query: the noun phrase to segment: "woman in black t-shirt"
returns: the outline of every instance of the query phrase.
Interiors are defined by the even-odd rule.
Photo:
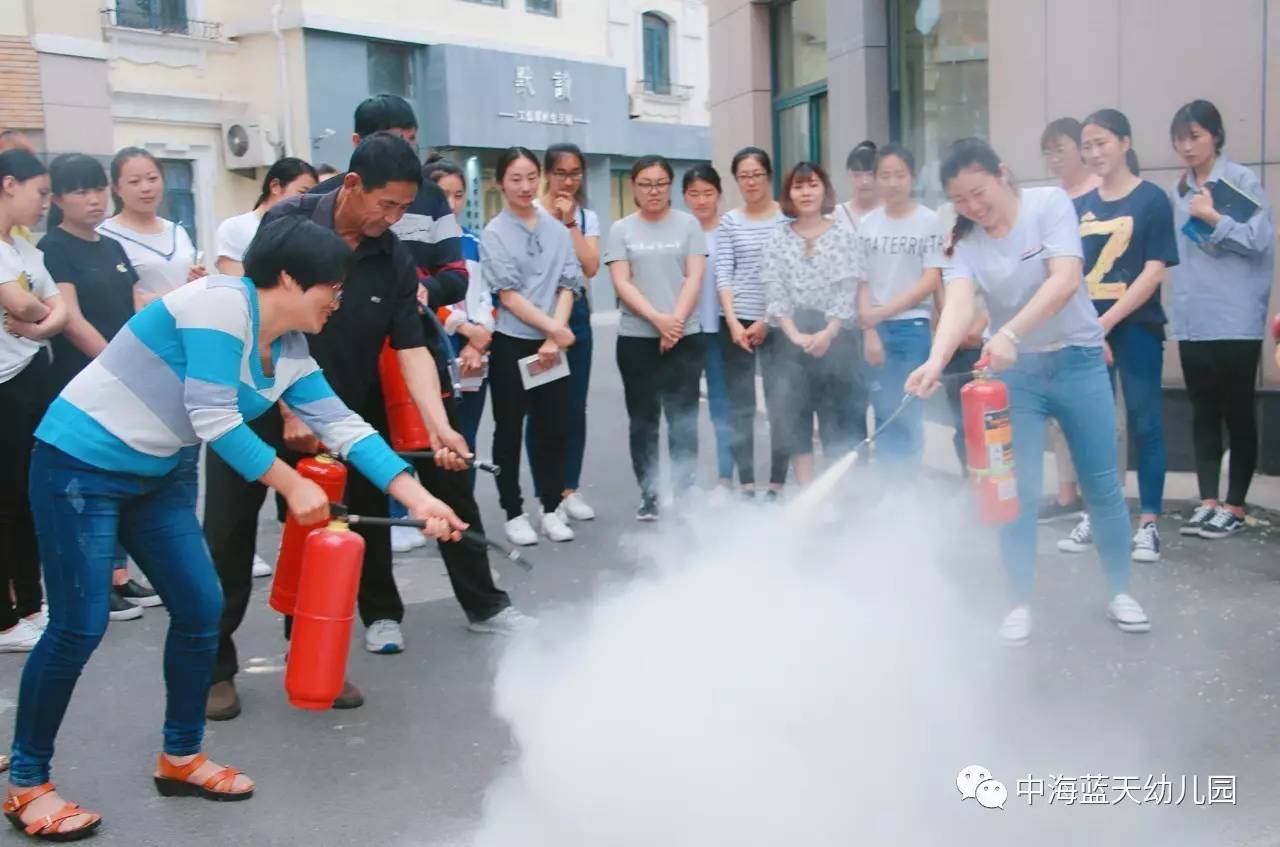
[[[1118,377],[1122,386],[1129,434],[1137,447],[1137,472],[1141,515],[1138,530],[1133,539],[1132,559],[1149,563],[1160,559],[1160,541],[1156,523],[1161,510],[1166,464],[1162,417],[1162,372],[1165,317],[1158,291],[1169,267],[1178,263],[1171,204],[1164,190],[1140,177],[1128,119],[1116,109],[1102,109],[1083,121],[1081,148],[1086,162],[1102,182],[1097,188],[1075,199],[1084,253],[1084,278],[1106,336],[1113,383]],[[1086,518],[1058,548],[1077,553],[1092,542]]]
[[[50,165],[52,205],[49,217],[50,231],[39,243],[46,266],[66,305],[69,318],[62,334],[52,337],[53,363],[49,371],[49,398],[57,395],[108,343],[134,314],[133,286],[139,279],[120,242],[95,232],[108,210],[108,178],[100,162],[84,154],[69,154],[57,157]],[[111,620],[131,620],[142,616],[141,606],[154,606],[162,602],[156,593],[129,578],[123,549],[119,549],[110,602]]]

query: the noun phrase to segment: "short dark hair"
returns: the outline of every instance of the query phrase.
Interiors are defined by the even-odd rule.
[[[1171,140],[1176,141],[1189,135],[1191,123],[1199,124],[1214,137],[1216,152],[1220,154],[1225,144],[1226,138],[1223,120],[1217,107],[1209,100],[1197,99],[1182,106],[1176,111],[1171,123],[1170,130]]]
[[[330,164],[321,162],[314,165],[318,179],[327,175],[334,175],[339,173],[337,168]]]
[[[655,154],[643,156],[635,160],[630,171],[630,178],[633,183],[642,171],[651,167],[659,167],[664,170],[670,180],[674,181],[674,171],[670,163],[664,156]]]
[[[459,176],[465,187],[466,181],[465,173],[459,165],[435,149],[429,151],[427,156],[422,166],[422,176],[424,181],[437,182],[444,177],[450,175]]]
[[[49,169],[51,185],[51,193],[55,196],[60,196],[76,191],[90,189],[104,189],[109,185],[106,171],[98,160],[84,154],[72,153],[58,156],[50,164]],[[56,204],[52,204],[48,214],[48,227],[52,229],[58,227],[63,220],[62,210]]]
[[[354,131],[357,136],[363,138],[378,132],[395,129],[406,130],[417,129],[418,124],[411,105],[404,98],[394,94],[384,93],[368,97],[358,105],[354,114]]]
[[[109,183],[105,169],[98,160],[88,155],[77,153],[59,155],[50,164],[51,193],[56,196],[79,190],[106,188]]]
[[[506,173],[513,164],[521,159],[525,159],[531,162],[540,175],[542,171],[541,164],[535,154],[527,148],[522,146],[514,146],[502,151],[497,160],[495,170],[496,180],[500,185],[505,178]]]
[[[1072,117],[1061,117],[1050,122],[1043,130],[1040,141],[1040,146],[1042,151],[1046,150],[1051,143],[1059,138],[1070,138],[1078,147],[1081,143],[1082,131],[1082,125],[1080,121]]]
[[[272,164],[264,177],[260,194],[253,208],[257,209],[269,198],[272,182],[278,181],[282,189],[286,187],[301,176],[308,175],[319,181],[318,175],[315,168],[307,162],[297,157],[282,157]]]
[[[756,160],[769,177],[773,175],[773,167],[771,159],[768,153],[759,147],[749,146],[741,149],[735,154],[731,162],[731,173],[736,177],[741,164],[750,158]]]
[[[1121,140],[1128,139],[1132,146],[1132,128],[1126,115],[1117,109],[1107,108],[1096,111],[1082,122],[1082,127],[1092,125],[1100,127],[1111,133]],[[1126,155],[1126,163],[1130,171],[1135,175],[1139,175],[1141,170],[1139,161],[1135,150],[1131,146]]]
[[[878,171],[881,164],[889,157],[895,157],[901,160],[906,166],[913,178],[916,174],[916,165],[914,156],[908,148],[898,143],[889,143],[877,151],[874,162],[874,170]]]
[[[846,159],[846,170],[856,172],[868,172],[874,170],[877,149],[877,145],[871,140],[863,140],[851,150]]]
[[[793,218],[797,216],[797,211],[791,199],[791,191],[795,181],[817,178],[824,187],[824,196],[821,209],[823,214],[829,214],[833,212],[836,206],[836,194],[832,183],[824,168],[818,163],[806,161],[798,164],[789,171],[784,181],[781,197],[779,203],[784,214]]]
[[[721,177],[716,169],[709,163],[700,163],[688,169],[685,173],[682,180],[682,192],[688,192],[694,183],[698,181],[706,182],[714,187],[718,193],[723,193]]]
[[[413,147],[401,137],[391,132],[380,131],[362,138],[352,154],[348,170],[359,176],[365,190],[376,190],[392,182],[408,182],[420,187],[422,178],[421,168]]]
[[[346,278],[354,261],[354,251],[337,233],[302,216],[290,215],[277,218],[259,227],[243,258],[244,275],[259,289],[271,289],[278,285],[281,272],[289,273],[305,291],[316,284],[338,282]]]

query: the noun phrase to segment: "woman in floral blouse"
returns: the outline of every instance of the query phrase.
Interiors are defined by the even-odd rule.
[[[814,477],[814,416],[818,417],[824,452],[828,457],[839,456],[851,449],[852,423],[843,400],[856,382],[859,355],[850,324],[855,315],[856,291],[865,266],[857,239],[848,227],[827,217],[835,207],[835,191],[823,167],[807,161],[792,168],[784,183],[781,201],[783,212],[795,220],[775,230],[764,248],[761,276],[768,293],[767,319],[784,332],[776,354],[775,388],[779,413],[771,422],[774,433],[787,446],[797,481],[806,486]]]

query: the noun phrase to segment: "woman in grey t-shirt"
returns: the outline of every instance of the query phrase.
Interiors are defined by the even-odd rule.
[[[1123,632],[1148,632],[1151,624],[1141,606],[1129,594],[1129,515],[1117,472],[1114,446],[1115,402],[1104,359],[1102,327],[1085,288],[1082,272],[1083,251],[1074,207],[1064,191],[1055,187],[1016,189],[997,154],[981,139],[965,139],[952,146],[941,168],[942,181],[958,215],[944,269],[946,298],[929,359],[908,378],[905,390],[925,397],[939,388],[943,370],[963,338],[973,317],[975,291],[980,288],[989,309],[993,332],[982,355],[1007,384],[1020,515],[1001,529],[1001,544],[1012,606],[999,631],[1006,643],[1022,644],[1029,640],[1039,498],[1047,418],[1059,420],[1076,465],[1111,596],[1107,615]]]
[[[522,433],[527,415],[539,415],[539,426],[530,454],[530,465],[538,465],[537,491],[543,510],[541,529],[552,541],[571,541],[575,534],[559,511],[564,487],[564,453],[567,436],[563,411],[569,401],[569,382],[562,378],[525,390],[519,360],[536,356],[539,365],[549,366],[559,361],[576,338],[567,327],[575,292],[581,284],[582,272],[567,229],[535,201],[542,170],[536,157],[525,148],[514,147],[500,154],[495,173],[505,199],[505,207],[484,229],[479,247],[483,279],[498,298],[496,326],[490,349],[490,380],[494,420],[493,457],[505,471],[497,478],[501,505],[507,515],[506,534],[513,544],[536,544],[537,536],[523,509],[519,471]]]
[[[631,181],[638,211],[615,223],[610,230],[604,257],[622,308],[616,356],[622,378],[629,421],[631,461],[643,497],[636,519],[649,522],[658,518],[658,437],[661,416],[666,415],[674,490],[678,496],[692,488],[696,476],[699,385],[704,353],[697,309],[708,248],[702,228],[691,214],[671,209],[671,191],[674,175],[670,163],[662,156],[645,156],[633,163]]]

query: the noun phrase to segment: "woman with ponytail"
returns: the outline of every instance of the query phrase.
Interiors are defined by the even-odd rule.
[[[1139,529],[1133,538],[1132,559],[1152,563],[1160,560],[1160,539],[1156,522],[1161,510],[1166,464],[1162,417],[1162,371],[1165,316],[1158,291],[1169,267],[1178,264],[1172,207],[1164,190],[1140,177],[1127,117],[1115,109],[1102,109],[1083,121],[1081,148],[1087,164],[1102,182],[1097,188],[1075,199],[1084,253],[1084,273],[1089,296],[1097,310],[1107,341],[1106,351],[1113,384],[1118,376],[1123,394],[1128,431],[1136,444],[1140,511]],[[1092,545],[1091,527],[1087,511],[1069,537],[1058,545],[1065,552],[1082,552]]]
[[[1107,616],[1124,632],[1147,632],[1151,625],[1141,606],[1128,594],[1130,521],[1117,472],[1114,446],[1115,403],[1104,360],[1104,333],[1082,280],[1083,251],[1074,207],[1061,187],[1016,188],[996,152],[982,139],[970,138],[952,145],[939,174],[957,215],[943,276],[946,295],[929,359],[907,378],[906,391],[925,397],[940,388],[944,368],[965,337],[975,316],[975,294],[980,288],[989,309],[992,334],[983,349],[983,357],[1008,385],[1018,498],[1023,506],[1017,519],[1001,528],[1001,553],[1009,579],[1011,609],[1000,627],[1000,637],[1013,646],[1026,643],[1030,636],[1037,529],[1036,504],[1040,495],[1047,418],[1057,418],[1066,436],[1097,535],[1099,551],[1111,595]]]
[[[305,194],[318,184],[317,171],[307,161],[294,157],[283,157],[275,162],[268,170],[263,180],[261,192],[252,210],[229,218],[220,224],[215,234],[215,263],[218,273],[240,277],[243,273],[242,259],[266,212],[278,203],[292,196]]]

